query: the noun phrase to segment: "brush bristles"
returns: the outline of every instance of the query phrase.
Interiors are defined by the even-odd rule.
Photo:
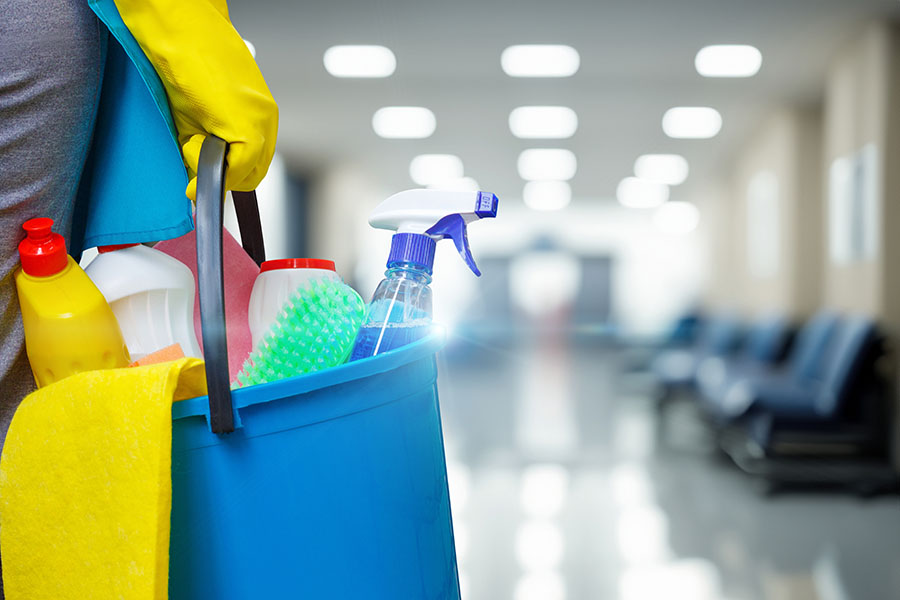
[[[320,370],[342,364],[350,354],[358,332],[366,317],[366,306],[358,294],[344,283],[328,278],[312,279],[292,294],[259,344],[244,363],[235,387],[244,387]]]

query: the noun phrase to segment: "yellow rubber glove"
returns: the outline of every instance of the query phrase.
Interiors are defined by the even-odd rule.
[[[214,134],[229,143],[225,187],[230,190],[247,191],[255,189],[266,173],[274,152],[278,123],[278,108],[250,52],[230,21],[225,0],[114,0],[120,15],[161,78],[171,107],[184,160],[191,178],[186,193],[193,200],[196,194],[196,173],[201,145],[207,135]]]

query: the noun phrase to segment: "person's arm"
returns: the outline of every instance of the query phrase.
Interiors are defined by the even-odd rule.
[[[274,152],[278,122],[277,106],[249,50],[229,20],[227,6],[224,0],[114,0],[122,19],[158,73],[167,92],[185,162],[191,178],[187,191],[188,197],[195,198],[197,164],[202,143],[208,133],[215,135],[230,143],[227,158],[226,189],[244,191],[254,190],[266,173]]]

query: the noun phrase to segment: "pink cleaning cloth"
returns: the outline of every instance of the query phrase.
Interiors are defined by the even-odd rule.
[[[223,259],[227,344],[230,379],[235,382],[242,366],[252,349],[252,339],[248,321],[248,313],[250,296],[254,282],[260,271],[259,267],[227,230],[223,230]],[[189,267],[194,276],[196,292],[197,280],[196,232],[192,231],[181,237],[157,243],[154,248],[174,257]],[[194,303],[194,324],[197,337],[202,349],[202,339],[199,300],[199,295],[197,291]]]

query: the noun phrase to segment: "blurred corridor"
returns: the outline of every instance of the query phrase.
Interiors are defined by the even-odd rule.
[[[439,244],[434,266],[434,317],[450,334],[439,377],[461,585],[464,600],[877,600],[900,597],[900,405],[898,401],[900,318],[900,3],[895,0],[615,1],[422,3],[403,0],[292,3],[276,0],[231,0],[233,23],[251,45],[282,112],[276,160],[259,194],[269,257],[308,256],[334,259],[339,273],[367,298],[383,275],[391,235],[367,226],[368,213],[385,197],[415,187],[490,191],[500,198],[497,219],[471,225],[469,242],[484,276],[475,279],[449,243]]]
[[[711,438],[689,405],[667,414],[663,432],[651,385],[645,376],[623,373],[622,349],[596,344],[543,344],[532,338],[523,344],[482,346],[461,342],[455,358],[441,363],[441,392],[463,597],[470,599],[548,600],[606,598],[626,600],[686,599],[693,600],[818,600],[894,598],[900,591],[900,511],[895,497],[862,499],[847,494],[787,493],[767,497],[759,483],[748,479],[714,451]]]

